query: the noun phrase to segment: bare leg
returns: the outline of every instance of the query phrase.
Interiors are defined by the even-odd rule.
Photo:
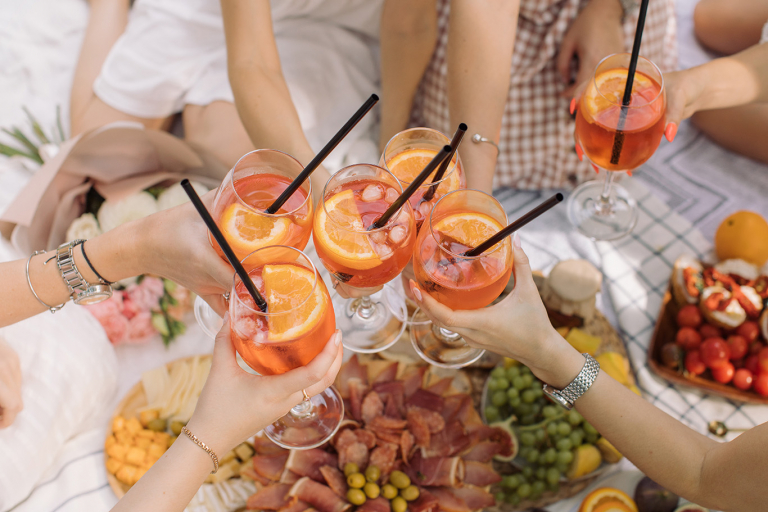
[[[185,140],[201,147],[217,158],[229,168],[233,167],[242,155],[255,149],[241,121],[234,104],[226,101],[215,101],[206,106],[186,105],[183,112],[183,118]]]
[[[768,131],[768,105],[762,104],[722,109],[697,112],[692,119],[694,123],[699,129],[725,148],[753,159],[768,164],[768,147],[765,136]]]
[[[111,107],[99,99],[93,92],[93,84],[100,72],[103,64],[115,42],[124,31],[128,20],[129,0],[91,0],[89,20],[75,72],[70,100],[70,135],[73,136],[88,130],[119,120],[131,120],[141,122],[148,128],[160,129],[169,125],[170,119],[144,119],[129,115]]]
[[[712,50],[726,54],[736,53],[758,43],[760,39],[762,29],[768,18],[768,0],[700,0],[694,10],[694,30],[697,38],[703,45]]]

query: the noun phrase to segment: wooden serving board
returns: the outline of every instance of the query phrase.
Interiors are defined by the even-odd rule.
[[[671,288],[668,288],[664,296],[654,332],[648,351],[648,362],[651,369],[659,376],[674,384],[686,387],[699,389],[710,394],[721,396],[734,401],[764,405],[768,403],[768,397],[763,397],[751,391],[744,391],[730,385],[722,384],[707,377],[690,375],[682,369],[678,370],[672,369],[664,365],[661,358],[661,349],[666,343],[675,341],[677,330],[676,317],[680,308],[672,297]]]

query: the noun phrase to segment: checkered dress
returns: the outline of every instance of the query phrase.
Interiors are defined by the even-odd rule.
[[[559,96],[566,86],[562,84],[556,68],[556,55],[567,29],[587,0],[521,0],[516,39],[511,68],[509,90],[500,133],[500,151],[496,168],[494,186],[531,189],[572,187],[584,180],[594,177],[594,172],[587,162],[579,162],[575,152],[573,138],[574,122],[568,111],[570,100]],[[446,54],[450,0],[440,0],[438,8],[438,42],[430,63],[422,79],[414,103],[410,121],[412,126],[429,126],[450,135],[454,128],[449,125]],[[673,0],[654,0],[649,4],[643,38],[641,54],[655,63],[664,71],[675,70],[677,57],[676,28]],[[637,19],[635,15],[628,16],[624,24],[626,48],[630,51]],[[481,134],[490,138],[494,134]]]

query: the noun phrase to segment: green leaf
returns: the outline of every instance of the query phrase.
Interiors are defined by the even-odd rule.
[[[172,294],[177,289],[178,285],[174,282],[171,280],[164,278],[163,279],[164,287],[166,292],[170,294]]]
[[[154,186],[144,190],[147,192],[152,195],[155,199],[158,199],[160,195],[165,189],[165,187],[159,186]]]
[[[170,335],[170,330],[165,315],[161,313],[153,313],[152,316],[151,322],[153,326],[161,335],[165,337]]]
[[[39,157],[39,152],[37,146],[28,139],[19,129],[14,127],[11,131],[5,128],[2,129],[4,132],[13,137],[20,142],[31,152]]]
[[[24,105],[22,108],[26,114],[29,120],[33,130],[35,134],[38,138],[42,144],[46,144],[50,143],[50,141],[44,132],[42,128],[37,120]]]
[[[65,142],[66,138],[61,119],[61,110],[60,105],[57,105],[56,110],[56,121],[57,127],[59,132],[60,142]]]
[[[11,157],[12,156],[22,156],[33,160],[38,162],[42,164],[42,159],[37,155],[28,153],[6,145],[0,142],[0,154]]]

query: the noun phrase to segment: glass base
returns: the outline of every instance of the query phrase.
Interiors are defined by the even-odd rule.
[[[293,407],[290,412],[264,429],[265,435],[276,444],[287,449],[308,449],[315,448],[329,441],[338,430],[344,415],[344,405],[341,397],[334,387],[329,387],[319,394],[312,397]]]
[[[194,313],[198,324],[201,328],[210,338],[215,339],[218,333],[221,329],[223,325],[223,319],[199,296],[197,296],[194,303]]]
[[[631,232],[637,222],[638,214],[636,203],[624,187],[614,183],[611,188],[609,201],[602,201],[601,196],[605,183],[601,180],[594,180],[582,184],[571,193],[567,202],[567,210],[570,221],[582,234],[594,240],[606,241],[620,238]]]
[[[332,297],[333,305],[336,317],[336,327],[342,331],[344,347],[354,352],[367,353],[376,353],[385,350],[394,344],[400,337],[406,328],[407,310],[404,299],[396,293],[390,285],[385,285],[383,289],[369,297],[371,302],[367,303],[365,298],[345,299],[335,292]]]
[[[422,359],[435,366],[446,368],[459,368],[467,366],[475,362],[483,356],[484,350],[471,347],[466,342],[459,334],[440,327],[432,323],[426,315],[418,308],[412,316],[410,324],[410,336],[413,347]]]

